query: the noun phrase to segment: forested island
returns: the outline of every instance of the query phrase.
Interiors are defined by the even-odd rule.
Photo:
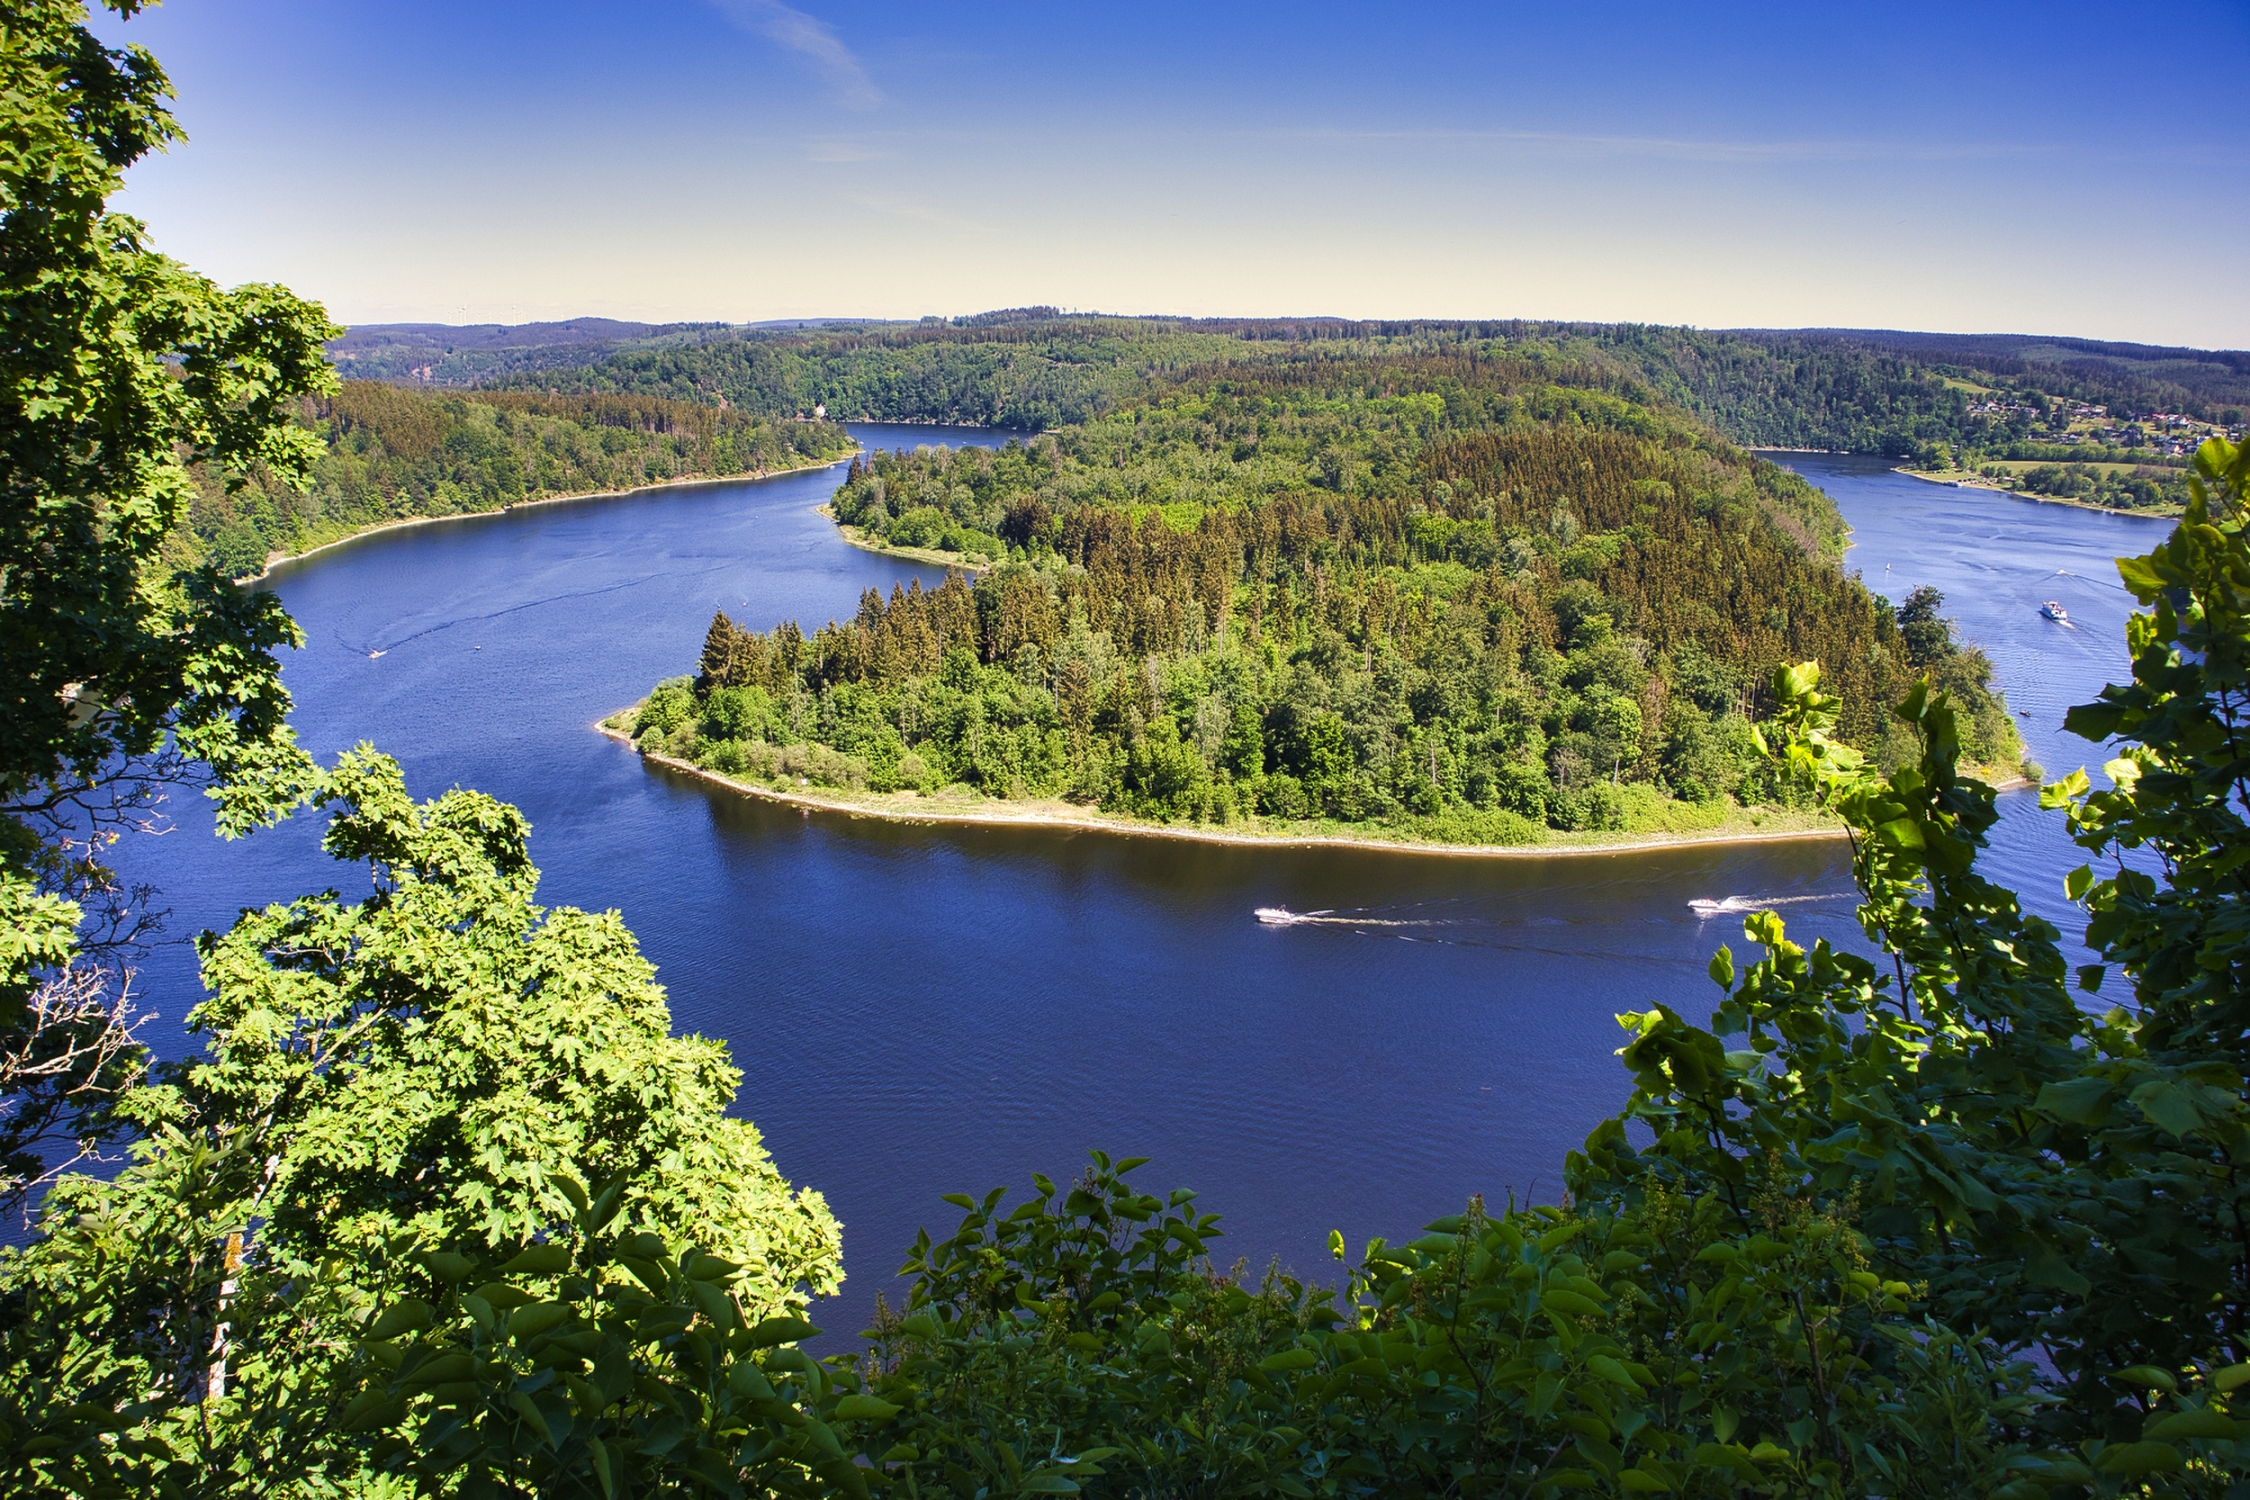
[[[494,391],[425,392],[368,381],[348,381],[330,395],[305,399],[294,418],[321,448],[309,485],[299,491],[261,469],[232,489],[204,472],[174,549],[184,558],[205,557],[229,576],[257,575],[275,555],[292,555],[384,524],[487,512],[550,497],[616,491],[683,480],[753,475],[833,461],[854,446],[841,427],[829,422],[774,418],[648,396],[572,395]]]
[[[942,794],[1070,803],[1136,819],[1283,833],[1347,832],[1446,844],[1521,845],[1558,834],[1682,834],[1766,826],[1803,802],[1763,753],[1756,729],[1774,666],[1813,657],[1830,664],[1846,738],[1895,763],[1913,741],[1885,709],[1926,671],[1963,706],[1964,754],[2013,776],[2022,750],[1983,655],[1954,641],[1930,593],[1890,606],[1839,567],[1844,528],[1828,500],[1789,472],[1732,448],[1688,416],[1617,395],[1605,373],[1553,355],[1299,353],[1209,366],[1098,418],[999,449],[928,447],[855,459],[831,508],[863,536],[994,564],[977,578],[865,596],[854,619],[757,633],[718,615],[693,675],[657,687],[630,724],[642,747],[740,780],[872,794],[868,804],[909,811]]]

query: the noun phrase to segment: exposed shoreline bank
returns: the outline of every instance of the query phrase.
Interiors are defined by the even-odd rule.
[[[831,504],[824,502],[813,509],[814,513],[829,521],[841,539],[849,545],[880,556],[936,567],[954,569],[973,576],[990,570],[996,564],[968,562],[959,555],[928,548],[899,547],[867,540],[862,529],[837,520]]]
[[[491,510],[463,512],[449,515],[404,517],[375,524],[296,553],[270,553],[260,572],[231,580],[240,587],[269,578],[275,567],[396,530],[434,523],[501,517],[523,509],[554,504],[616,498],[668,489],[754,482],[833,467],[848,462],[859,450],[857,444],[834,458],[808,461],[804,464],[727,476],[694,476],[620,489],[539,497]]]
[[[2028,491],[2005,488],[1981,476],[1971,475],[1956,479],[1939,478],[1933,472],[1894,467],[1892,472],[1941,487],[1984,491],[2008,498],[2081,509],[2116,516],[2157,520],[2177,520],[2183,512],[2176,510],[2125,510],[2067,497],[2046,495]]]
[[[1768,830],[1732,830],[1707,833],[1594,836],[1600,841],[1514,845],[1461,845],[1353,834],[1261,833],[1147,822],[1052,804],[1012,803],[989,800],[955,808],[923,799],[910,803],[871,793],[858,798],[831,790],[777,788],[737,779],[676,757],[639,750],[626,732],[611,725],[612,714],[591,727],[650,761],[748,796],[813,810],[906,823],[937,823],[1082,831],[1254,847],[1343,847],[1402,854],[1487,858],[1516,858],[1629,853],[1704,845],[1725,845],[1844,838],[1847,830],[1840,824]]]

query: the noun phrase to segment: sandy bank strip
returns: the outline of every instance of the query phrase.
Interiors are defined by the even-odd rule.
[[[2156,520],[2177,520],[2184,512],[2170,509],[2144,510],[2124,510],[2066,497],[2052,496],[2021,490],[2007,489],[1980,476],[1972,476],[1957,480],[1940,478],[1930,473],[1897,467],[1892,472],[1941,487],[1983,491],[2011,499],[2082,509],[2115,516]]]
[[[831,504],[825,503],[813,508],[815,513],[830,521],[841,539],[850,545],[888,558],[959,571],[972,577],[991,570],[994,564],[978,564],[965,561],[959,555],[946,553],[934,549],[897,547],[867,540],[862,529],[837,521]]]
[[[1626,853],[1704,845],[1737,844],[1844,838],[1844,827],[1683,835],[1653,834],[1597,843],[1500,846],[1441,844],[1346,835],[1246,833],[1140,822],[1086,813],[1064,813],[1041,807],[993,805],[959,809],[856,802],[804,791],[773,788],[737,780],[675,757],[638,751],[626,733],[599,721],[591,727],[642,755],[642,759],[703,779],[740,794],[814,810],[907,823],[945,823],[1084,831],[1243,846],[1276,847],[1340,847],[1392,853],[1490,858],[1525,858]]]
[[[295,554],[271,553],[260,573],[231,580],[241,586],[267,579],[274,567],[396,530],[428,524],[494,518],[536,506],[623,497],[661,490],[756,482],[845,464],[859,451],[856,446],[834,459],[812,461],[791,467],[726,476],[684,478],[623,489],[541,497],[492,510],[457,513],[452,515],[408,517],[382,522]]]

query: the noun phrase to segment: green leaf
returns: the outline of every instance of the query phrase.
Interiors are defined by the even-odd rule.
[[[382,1341],[394,1338],[401,1334],[430,1327],[434,1320],[433,1312],[427,1303],[418,1298],[402,1297],[384,1312],[363,1335],[368,1341]]]
[[[2153,1079],[2136,1087],[2128,1097],[2154,1123],[2178,1137],[2185,1138],[2200,1131],[2207,1121],[2194,1093],[2175,1080]]]
[[[526,1341],[547,1333],[571,1317],[573,1310],[569,1305],[557,1303],[543,1303],[519,1307],[508,1316],[508,1330],[511,1337],[519,1341]]]
[[[606,1446],[597,1435],[589,1434],[587,1440],[588,1451],[594,1463],[596,1475],[605,1497],[614,1497],[615,1492],[612,1462]]]
[[[2144,1429],[2144,1437],[2167,1440],[2232,1440],[2242,1434],[2242,1425],[2222,1413],[2207,1409],[2193,1409],[2175,1412],[2162,1417]]]
[[[352,1399],[345,1407],[339,1420],[343,1430],[352,1432],[389,1427],[404,1416],[406,1407],[383,1391],[367,1391]]]
[[[2183,1466],[2183,1458],[2177,1450],[2161,1442],[2142,1441],[2108,1446],[2093,1461],[2094,1468],[2101,1473],[2118,1477],[2129,1478],[2158,1470],[2176,1469]]]
[[[1731,991],[1736,973],[1734,957],[1729,946],[1722,945],[1712,956],[1707,967],[1708,976],[1722,989]]]
[[[508,1399],[510,1406],[528,1427],[535,1432],[543,1443],[550,1447],[554,1445],[554,1435],[543,1415],[529,1396],[521,1391],[510,1392]]]
[[[1920,828],[1912,818],[1901,817],[1882,822],[1871,830],[1876,840],[1888,848],[1902,852],[1923,850],[1927,846]]]
[[[550,1242],[532,1246],[522,1251],[500,1267],[497,1274],[503,1276],[538,1275],[557,1275],[569,1270],[574,1259],[567,1245]]]
[[[791,1317],[778,1317],[764,1320],[743,1334],[743,1347],[750,1349],[764,1348],[783,1344],[795,1344],[819,1335],[820,1329],[800,1319]]]
[[[590,1234],[604,1228],[615,1215],[621,1205],[625,1181],[621,1178],[605,1186],[580,1218],[581,1227]],[[604,1479],[605,1494],[608,1493],[608,1481]]]
[[[1317,1363],[1317,1356],[1312,1350],[1300,1347],[1282,1351],[1267,1357],[1259,1362],[1257,1368],[1263,1373],[1281,1373],[1311,1368]]]
[[[1594,1374],[1611,1383],[1637,1393],[1641,1388],[1639,1384],[1620,1361],[1610,1355],[1596,1354],[1588,1358],[1587,1366]]]
[[[2177,1394],[2179,1388],[2175,1375],[2168,1370],[2145,1364],[2137,1364],[2120,1370],[2111,1378],[2125,1383],[2136,1390],[2161,1390],[2170,1394]]]
[[[2145,605],[2166,588],[2166,582],[2151,559],[2137,556],[2115,559],[2119,574],[2126,588],[2138,596]]]
[[[831,1411],[834,1419],[846,1421],[886,1421],[900,1412],[903,1407],[866,1393],[854,1393],[843,1396]]]
[[[1604,1309],[1592,1299],[1567,1288],[1552,1287],[1542,1291],[1540,1295],[1543,1308],[1552,1311],[1580,1317],[1595,1317],[1603,1315]]]
[[[2099,1076],[2082,1076],[2077,1078],[2042,1085],[2035,1099],[2035,1107],[2042,1112],[2072,1124],[2094,1127],[2106,1120],[2113,1086],[2108,1078]]]
[[[436,1278],[449,1284],[458,1284],[474,1271],[477,1264],[475,1260],[455,1252],[440,1251],[424,1253],[416,1257]]]
[[[2092,1290],[2091,1282],[2064,1259],[2053,1245],[2038,1244],[2025,1261],[2025,1275],[2033,1284],[2058,1289],[2076,1296],[2084,1296]]]

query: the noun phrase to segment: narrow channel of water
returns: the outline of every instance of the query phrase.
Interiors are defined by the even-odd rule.
[[[309,636],[286,668],[303,740],[324,758],[364,738],[399,757],[419,795],[473,785],[525,808],[548,903],[620,909],[662,971],[680,1027],[726,1037],[746,1075],[741,1101],[790,1178],[823,1190],[845,1224],[848,1288],[827,1325],[856,1328],[919,1225],[951,1227],[937,1194],[1072,1172],[1089,1146],[1154,1158],[1141,1180],[1197,1188],[1230,1229],[1218,1250],[1326,1276],[1326,1231],[1399,1237],[1477,1193],[1552,1194],[1564,1154],[1625,1096],[1614,1014],[1661,1000],[1700,1017],[1712,998],[1703,962],[1734,925],[1690,913],[1690,897],[1786,897],[1793,929],[1842,937],[1852,930],[1841,848],[1820,841],[1495,862],[1344,849],[1249,849],[1067,831],[918,827],[776,809],[643,764],[589,724],[692,662],[714,607],[757,627],[850,614],[862,589],[935,573],[846,546],[814,511],[837,482],[834,471],[533,508],[385,534],[279,570],[271,581]],[[2146,524],[1938,489],[1866,463],[1787,456],[1835,495],[1858,534],[1852,561],[1895,598],[1928,580],[2001,666],[2043,761],[2075,765],[2047,731],[2112,669],[2124,596],[2103,598],[2101,558],[2145,547]],[[319,853],[311,819],[225,846],[191,806],[177,832],[138,851],[132,874],[164,886],[177,936],[226,923],[236,908],[353,881]],[[2055,888],[2069,852],[2026,817],[2010,817],[2005,873]],[[191,954],[172,946],[145,969],[168,1051],[195,990]],[[860,425],[869,446],[1002,441],[991,431]],[[1272,929],[1251,919],[1258,905],[1334,910],[1357,921]],[[2064,597],[2084,627],[2064,636],[2031,624],[2043,597]]]

